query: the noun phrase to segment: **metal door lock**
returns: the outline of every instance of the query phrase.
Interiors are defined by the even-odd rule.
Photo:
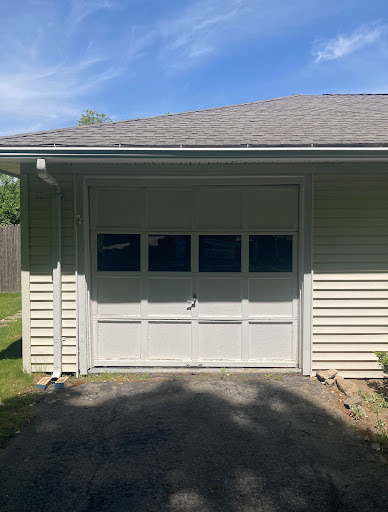
[[[187,309],[191,309],[191,308],[195,307],[197,299],[196,294],[194,293],[192,298],[187,300],[188,301],[186,301],[189,305]]]

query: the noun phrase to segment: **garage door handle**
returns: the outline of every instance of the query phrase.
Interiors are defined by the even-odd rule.
[[[194,293],[192,298],[187,300],[186,302],[190,305],[188,309],[194,307],[195,307],[197,298],[196,299],[196,294]]]

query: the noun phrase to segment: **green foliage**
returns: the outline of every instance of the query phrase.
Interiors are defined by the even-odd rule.
[[[368,396],[360,389],[359,392],[360,397],[363,398],[365,404],[368,404],[370,400]]]
[[[362,418],[363,416],[362,410],[356,405],[350,405],[350,415],[353,419],[358,420]]]
[[[386,422],[385,422],[381,419],[377,421],[376,426],[377,433],[375,437],[376,437],[376,442],[377,442],[383,445],[388,444],[388,431],[386,427]]]
[[[0,447],[4,444],[7,439],[16,435],[20,432],[21,427],[30,420],[32,411],[30,405],[34,403],[38,398],[38,394],[34,386],[35,381],[39,379],[39,375],[32,376],[23,372],[22,367],[21,342],[22,326],[21,319],[0,328],[0,441]],[[19,305],[16,305],[11,313],[17,313]]]
[[[98,124],[112,122],[112,119],[105,114],[103,113],[99,113],[93,110],[89,109],[85,109],[84,112],[81,117],[78,121],[78,126]]]
[[[383,393],[378,393],[374,392],[369,396],[368,396],[361,390],[359,390],[359,395],[363,398],[364,402],[366,405],[371,404],[373,404],[377,406],[377,416],[380,416],[380,414],[383,408],[388,408],[388,401],[385,397]]]
[[[388,352],[374,352],[378,359],[379,363],[382,367],[384,373],[388,373]]]
[[[20,224],[20,184],[18,179],[5,175],[0,175],[0,225]]]

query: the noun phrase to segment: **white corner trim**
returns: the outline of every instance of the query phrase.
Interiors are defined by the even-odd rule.
[[[21,282],[22,304],[22,346],[23,370],[28,373],[31,373],[31,314],[30,291],[30,272],[29,249],[29,188],[29,178],[28,174],[22,174],[20,179],[21,181],[21,265]]]

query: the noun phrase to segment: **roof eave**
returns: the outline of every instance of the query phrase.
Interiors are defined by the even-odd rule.
[[[134,162],[227,162],[238,161],[261,162],[278,161],[357,161],[361,160],[376,161],[388,161],[388,147],[289,147],[178,147],[116,147],[42,147],[0,147],[0,168],[13,174],[18,174],[15,172],[17,164],[34,162],[36,158],[45,158],[49,161],[62,163],[71,162]]]

